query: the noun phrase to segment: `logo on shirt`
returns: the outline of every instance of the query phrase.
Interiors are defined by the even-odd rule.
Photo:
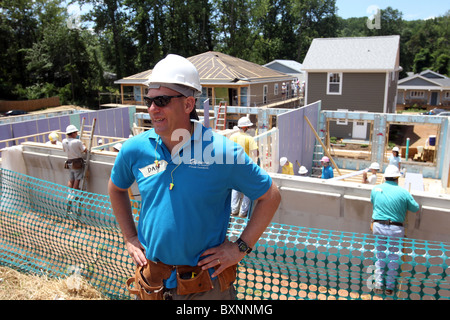
[[[209,169],[210,163],[202,161],[200,161],[195,159],[191,159],[189,165],[190,168],[201,169]]]
[[[167,161],[163,160],[159,160],[161,161],[158,161],[158,164],[154,163],[145,167],[139,169],[143,175],[144,177],[148,177],[158,173],[162,172],[166,170],[168,164]]]

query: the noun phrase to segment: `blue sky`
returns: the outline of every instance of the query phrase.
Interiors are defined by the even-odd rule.
[[[390,0],[392,1],[384,0],[336,0],[336,5],[338,8],[337,14],[342,18],[371,16],[374,12],[367,9],[372,6],[376,6],[381,9],[385,9],[389,6],[402,12],[404,20],[410,20],[427,19],[431,17],[443,16],[450,8],[450,1],[446,0]]]

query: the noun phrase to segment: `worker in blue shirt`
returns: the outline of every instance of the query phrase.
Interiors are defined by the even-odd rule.
[[[113,212],[121,229],[127,249],[137,266],[134,276],[127,281],[128,290],[142,299],[149,300],[172,299],[212,299],[216,300],[235,299],[236,293],[232,284],[236,277],[236,264],[250,252],[270,222],[281,200],[278,189],[268,174],[251,160],[241,146],[203,126],[199,121],[195,108],[196,97],[202,92],[198,71],[190,61],[180,56],[171,54],[155,65],[148,83],[149,89],[145,99],[153,128],[124,142],[113,167],[108,187]],[[252,200],[258,200],[251,218],[236,241],[227,240],[227,232],[230,215],[232,190],[243,192]],[[136,181],[138,185],[142,200],[137,227],[133,218],[127,189]]]
[[[400,171],[401,167],[401,158],[399,155],[399,149],[398,147],[394,147],[392,150],[392,154],[390,156],[388,160],[390,165],[394,165],[398,167]]]
[[[324,156],[321,160],[321,164],[323,167],[321,178],[322,179],[330,179],[334,177],[333,169],[330,163],[330,159],[328,157]]]
[[[371,201],[373,205],[372,226],[372,231],[374,235],[379,235],[377,246],[377,262],[375,263],[377,275],[377,287],[375,292],[380,293],[382,284],[382,277],[385,273],[385,268],[388,267],[386,283],[386,294],[392,294],[395,287],[395,277],[398,273],[398,268],[401,263],[400,258],[400,248],[395,246],[390,242],[389,246],[389,251],[386,255],[386,237],[392,237],[401,238],[405,236],[405,232],[404,223],[407,211],[416,212],[419,210],[419,205],[408,191],[398,185],[398,179],[401,175],[398,166],[394,165],[388,165],[384,173],[385,183],[374,187],[371,192]]]

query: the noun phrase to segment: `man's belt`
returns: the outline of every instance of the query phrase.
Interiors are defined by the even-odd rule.
[[[375,222],[386,225],[390,225],[403,226],[403,223],[399,222],[397,222],[389,220],[372,220],[372,222]]]

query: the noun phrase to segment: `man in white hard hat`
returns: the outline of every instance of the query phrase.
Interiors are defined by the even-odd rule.
[[[293,163],[288,160],[287,157],[281,157],[280,160],[281,171],[283,171],[280,173],[290,175],[294,175],[293,164]]]
[[[334,174],[332,166],[330,164],[330,160],[327,156],[323,156],[321,160],[321,164],[323,168],[322,171],[321,179],[330,179],[334,177]]]
[[[373,234],[388,237],[404,238],[405,234],[404,223],[407,211],[416,212],[419,210],[419,205],[408,191],[398,185],[398,178],[402,175],[396,165],[388,165],[384,173],[385,183],[374,187],[371,192],[371,201],[373,205],[372,226]],[[377,254],[378,261],[375,264],[377,268],[376,272],[378,273],[377,282],[378,289],[381,290],[382,282],[382,277],[385,273],[386,266],[390,267],[386,281],[386,294],[392,294],[395,287],[395,282],[392,278],[397,274],[400,261],[400,249],[393,246],[389,247],[390,254],[385,253],[385,248],[386,241],[382,241],[383,237],[379,237],[377,249],[380,251]]]
[[[239,145],[205,127],[195,119],[195,98],[202,90],[197,69],[189,60],[177,55],[170,54],[155,65],[149,80],[149,89],[145,98],[153,128],[124,142],[113,167],[108,187],[112,208],[121,229],[128,252],[137,265],[135,278],[130,278],[130,293],[135,294],[141,299],[234,299],[236,294],[232,284],[236,277],[236,264],[250,252],[270,222],[280,202],[279,191],[268,174],[253,162]],[[226,238],[231,207],[231,193],[233,189],[243,192],[252,200],[258,200],[251,218],[237,240],[231,242]],[[138,184],[142,199],[139,221],[136,229],[127,190],[135,180]],[[238,159],[231,164],[228,159]]]
[[[78,129],[73,125],[69,125],[66,129],[66,138],[62,142],[63,149],[66,153],[68,159],[65,164],[65,168],[70,170],[69,174],[68,188],[80,189],[80,181],[83,177],[83,172],[84,164],[83,153],[85,153],[87,149],[80,139],[77,138],[78,134]]]
[[[300,167],[298,172],[300,176],[307,177],[308,169],[304,166],[302,166]]]
[[[372,174],[368,177],[367,172],[368,171],[364,171],[362,175],[363,177],[363,181],[361,181],[365,184],[368,184],[375,185],[377,181],[377,173],[380,169],[380,167],[378,163],[377,162],[373,162],[368,169]]]
[[[243,147],[246,154],[256,163],[259,155],[257,143],[255,141],[252,136],[247,133],[248,129],[254,125],[246,115],[245,117],[241,117],[238,121],[239,132],[235,133],[230,136],[230,140],[238,144]],[[231,207],[231,215],[238,215],[238,213],[240,217],[246,217],[248,213],[250,207],[251,201],[245,194],[236,190],[232,190]]]
[[[113,148],[114,152],[119,152],[122,147],[122,143],[118,143],[114,145]]]

